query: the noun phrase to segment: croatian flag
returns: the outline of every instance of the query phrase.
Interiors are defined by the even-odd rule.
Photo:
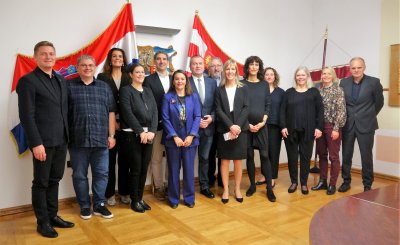
[[[192,31],[191,40],[189,44],[188,57],[186,69],[187,72],[190,73],[190,58],[196,55],[199,55],[204,58],[206,65],[206,69],[208,63],[211,58],[215,57],[219,57],[224,64],[228,59],[233,59],[220,49],[220,48],[214,41],[208,33],[199,17],[197,11],[194,18]],[[237,62],[236,62],[238,66],[239,74],[243,76],[243,65]]]
[[[116,47],[124,49],[129,63],[136,63],[138,59],[138,54],[135,33],[135,28],[133,18],[132,7],[131,3],[126,3],[123,7],[118,15],[102,34],[92,42],[86,46],[70,55],[65,56],[58,59],[53,69],[58,73],[68,79],[78,76],[76,68],[76,62],[78,57],[84,54],[87,54],[93,56],[97,63],[96,75],[103,70],[104,63],[106,59],[107,54],[110,49]],[[16,87],[19,79],[27,73],[35,69],[36,64],[33,58],[25,55],[17,54],[10,99],[9,102],[9,128],[13,136],[18,147],[19,154],[24,153],[28,148],[24,132],[19,120],[18,109],[18,96],[16,92]]]

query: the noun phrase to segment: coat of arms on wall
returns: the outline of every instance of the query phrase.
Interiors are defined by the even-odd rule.
[[[146,75],[149,75],[155,72],[154,55],[155,54],[160,51],[166,52],[168,55],[168,70],[169,74],[172,74],[175,70],[172,63],[172,59],[177,53],[173,48],[171,44],[168,48],[164,48],[156,46],[152,46],[148,45],[149,46],[137,46],[139,55],[139,63],[144,66],[145,71]]]

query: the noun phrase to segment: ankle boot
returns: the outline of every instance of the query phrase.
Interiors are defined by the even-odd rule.
[[[321,190],[325,189],[325,191],[328,187],[327,184],[327,180],[325,179],[320,179],[320,180],[317,185],[311,188],[314,191]]]

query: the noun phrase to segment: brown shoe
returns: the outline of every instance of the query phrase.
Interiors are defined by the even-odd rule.
[[[154,188],[154,195],[157,199],[161,201],[165,200],[165,193],[163,189],[161,188]]]

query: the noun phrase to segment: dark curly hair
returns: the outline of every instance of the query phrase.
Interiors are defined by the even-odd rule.
[[[125,72],[127,68],[127,61],[125,53],[123,49],[117,48],[113,48],[108,52],[107,56],[103,69],[103,71],[107,77],[111,78],[112,68],[113,68],[111,63],[111,59],[114,51],[119,51],[122,53],[123,59],[123,67],[121,67],[123,73],[124,72]]]
[[[257,73],[257,77],[260,81],[264,80],[264,73],[263,75],[264,66],[263,61],[257,56],[251,56],[247,58],[244,65],[244,73],[243,78],[247,80],[249,76],[249,65],[254,62],[258,63],[259,65],[259,69]]]

